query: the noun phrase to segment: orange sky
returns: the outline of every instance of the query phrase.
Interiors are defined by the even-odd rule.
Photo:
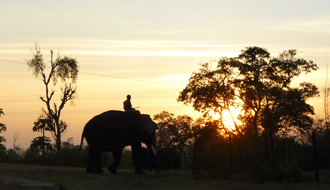
[[[6,148],[12,148],[14,133],[19,132],[17,144],[24,148],[28,147],[32,139],[40,134],[32,132],[33,123],[37,118],[43,105],[38,96],[44,94],[44,87],[41,81],[34,78],[24,61],[31,58],[30,50],[37,41],[43,53],[45,62],[48,63],[51,49],[64,55],[76,58],[79,64],[78,89],[79,98],[74,101],[75,106],[66,105],[62,117],[69,124],[69,128],[62,139],[74,137],[74,143],[78,144],[84,124],[93,116],[109,109],[120,110],[127,94],[131,94],[133,107],[140,106],[141,113],[157,114],[164,110],[180,115],[185,114],[195,117],[200,116],[190,108],[176,101],[180,91],[184,88],[192,72],[197,72],[201,63],[224,56],[237,56],[246,46],[259,46],[268,49],[272,56],[277,56],[280,51],[291,49],[299,49],[298,57],[314,61],[320,67],[319,71],[309,74],[294,81],[293,86],[303,81],[314,82],[322,92],[325,76],[326,54],[330,55],[330,17],[327,0],[305,1],[249,1],[174,1],[170,0],[161,2],[147,1],[79,1],[79,3],[60,1],[53,5],[45,1],[30,0],[32,1],[0,1],[0,106],[5,113],[0,119],[7,127],[7,131],[0,135],[7,138]],[[321,97],[310,101],[319,115],[323,116],[323,101]]]

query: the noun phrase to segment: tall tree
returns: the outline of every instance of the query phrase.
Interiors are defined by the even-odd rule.
[[[202,64],[199,72],[193,73],[189,80],[189,82],[185,88],[181,91],[177,100],[185,103],[183,104],[189,104],[191,103],[195,110],[199,111],[205,114],[209,113],[210,110],[212,110],[216,113],[220,113],[221,117],[224,110],[228,110],[231,116],[237,132],[240,133],[240,129],[232,115],[231,107],[239,107],[239,102],[237,101],[237,97],[235,85],[235,74],[236,72],[233,67],[231,67],[229,63],[236,62],[236,60],[229,58],[221,58],[218,62],[216,69],[212,69],[212,62]],[[227,129],[224,126],[223,129]]]
[[[0,151],[5,150],[5,146],[1,143],[6,142],[6,139],[2,136],[0,136]],[[0,133],[3,133],[1,132],[6,131],[6,125],[2,123],[0,123]],[[4,114],[3,110],[1,107],[0,110],[0,118],[2,114],[3,116]]]
[[[33,74],[36,78],[40,77],[45,87],[45,96],[40,96],[41,101],[45,103],[46,107],[42,109],[44,114],[51,119],[54,125],[52,129],[52,133],[55,138],[57,152],[60,153],[61,151],[61,136],[63,132],[67,129],[67,124],[62,120],[60,120],[61,114],[64,107],[67,102],[76,98],[77,94],[76,90],[77,86],[75,85],[78,75],[78,62],[74,59],[66,56],[62,57],[58,54],[56,59],[53,61],[53,50],[50,51],[51,55],[49,73],[46,73],[46,65],[43,60],[43,56],[39,47],[38,44],[35,44],[35,48],[32,52],[33,58],[27,61],[28,67],[32,70]],[[60,99],[59,103],[54,103],[53,98],[55,93],[54,89],[59,79],[62,83],[62,87],[60,89]]]
[[[181,91],[178,100],[187,104],[192,103],[194,108],[199,111],[204,111],[208,109],[227,108],[227,105],[235,105],[235,96],[242,102],[242,114],[240,118],[244,127],[243,133],[259,136],[261,132],[265,135],[266,141],[270,149],[266,148],[274,158],[274,135],[280,130],[286,130],[293,128],[303,131],[311,126],[312,122],[311,114],[314,114],[313,107],[306,102],[311,97],[318,96],[318,92],[317,88],[314,84],[305,82],[301,83],[299,87],[291,87],[290,85],[293,79],[297,77],[303,72],[308,73],[319,68],[312,61],[296,58],[297,50],[291,50],[285,51],[275,58],[271,58],[269,53],[266,49],[258,47],[248,47],[238,56],[234,58],[221,58],[216,69],[212,70],[206,70],[204,65],[199,73],[194,73],[185,89]]]
[[[243,109],[245,114],[242,118],[248,129],[250,128],[254,134],[258,134],[261,128],[266,140],[267,150],[270,154],[271,163],[275,155],[274,148],[274,135],[280,130],[288,131],[290,128],[303,131],[311,127],[313,122],[311,116],[314,112],[313,107],[307,103],[307,99],[318,96],[319,92],[314,84],[305,82],[301,83],[298,87],[291,87],[290,85],[293,79],[297,77],[303,72],[308,73],[319,68],[311,61],[307,61],[296,57],[297,51],[293,50],[283,51],[278,57],[270,59],[267,50],[259,47],[249,47],[240,54],[237,59],[239,64],[234,65],[239,71],[237,87],[240,88],[238,96],[243,102]]]
[[[329,129],[330,119],[330,95],[329,78],[329,73],[328,68],[327,57],[325,54],[326,66],[326,75],[325,79],[324,96],[324,112],[325,116],[324,117],[326,128]]]

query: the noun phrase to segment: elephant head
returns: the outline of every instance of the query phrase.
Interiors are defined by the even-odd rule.
[[[149,149],[147,150],[152,152],[154,156],[157,156],[156,149],[156,131],[158,128],[157,124],[151,120],[150,115],[144,114],[142,114],[143,124],[143,129],[144,133],[142,136],[142,142],[146,144],[148,148]]]

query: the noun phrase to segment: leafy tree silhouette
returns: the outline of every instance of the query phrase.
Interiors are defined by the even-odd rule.
[[[35,44],[35,48],[32,52],[33,58],[27,61],[27,63],[34,76],[41,79],[45,86],[45,97],[43,96],[40,97],[41,101],[45,103],[46,107],[42,109],[43,113],[51,120],[53,124],[51,128],[51,131],[56,141],[56,146],[57,152],[60,156],[61,148],[61,136],[63,132],[67,130],[67,125],[64,121],[60,120],[61,113],[64,107],[67,102],[76,98],[77,94],[75,83],[77,79],[78,75],[78,63],[75,59],[67,57],[66,56],[62,57],[58,54],[57,58],[53,61],[53,50],[50,51],[51,55],[50,66],[50,70],[48,74],[46,74],[46,65],[43,60],[43,56],[39,47],[38,44]],[[60,88],[61,90],[60,100],[59,104],[53,103],[52,98],[54,97],[55,91],[53,88],[51,91],[52,83],[54,88],[60,79],[63,84],[64,85]]]
[[[191,117],[184,115],[180,115],[175,117],[174,114],[166,111],[162,111],[161,113],[154,115],[153,119],[157,124],[159,128],[158,133],[162,135],[157,135],[157,143],[159,147],[171,149],[171,148],[175,147],[177,150],[179,154],[183,154],[188,151],[189,146],[193,143],[193,135],[192,126],[193,120]]]
[[[6,139],[2,136],[0,136],[0,151],[4,151],[6,149],[4,145],[1,143],[6,142]],[[1,133],[7,129],[5,124],[1,123],[0,124],[0,133]],[[2,114],[3,116],[4,114],[3,110],[1,107],[0,110],[0,118]]]
[[[243,133],[252,137],[258,137],[264,134],[267,144],[266,156],[270,155],[270,162],[272,163],[275,156],[274,147],[274,137],[278,131],[293,129],[302,132],[308,130],[312,125],[313,121],[311,117],[314,112],[313,107],[307,103],[308,99],[319,95],[317,87],[314,84],[306,82],[301,83],[299,87],[291,87],[290,85],[293,79],[297,77],[303,72],[308,73],[318,69],[317,65],[312,62],[300,58],[296,58],[297,50],[282,51],[277,58],[271,58],[269,53],[266,49],[258,47],[247,47],[241,54],[233,58],[224,57],[219,60],[216,68],[212,69],[209,63],[203,64],[199,72],[193,73],[186,87],[181,91],[177,100],[187,104],[192,104],[195,110],[208,113],[211,109],[215,111],[219,110],[221,115],[222,109],[227,109],[231,106],[242,106],[243,115],[238,116],[242,123],[241,127],[235,124],[236,132],[239,134]],[[237,103],[236,99],[239,99],[242,103]]]
[[[31,150],[35,151],[42,154],[43,161],[45,159],[45,155],[47,151],[52,151],[53,149],[50,138],[45,136],[45,131],[52,131],[54,127],[54,122],[53,124],[52,119],[48,118],[44,115],[43,114],[39,116],[39,118],[34,123],[34,127],[32,128],[33,132],[41,132],[42,134],[42,136],[37,137],[32,140],[30,146]]]

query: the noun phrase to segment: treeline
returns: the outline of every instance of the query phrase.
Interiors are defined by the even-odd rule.
[[[55,149],[48,150],[44,156],[38,151],[29,148],[25,150],[17,146],[13,149],[3,150],[0,153],[0,162],[3,163],[20,164],[43,165],[57,165],[68,166],[79,167],[86,166],[87,161],[88,157],[88,147],[84,145],[83,150],[79,151],[79,146],[72,143],[73,139],[71,138],[66,141],[62,142],[61,163],[59,163],[58,155]]]
[[[217,135],[217,124],[209,123],[201,132],[195,143],[195,171],[200,171],[207,172],[212,175],[221,176],[228,179],[234,176],[238,176],[251,179],[260,182],[264,182],[274,180],[284,180],[299,181],[306,180],[302,173],[309,171],[315,171],[316,161],[320,170],[330,170],[330,130],[325,128],[322,130],[316,130],[317,149],[318,160],[315,160],[312,139],[312,131],[306,132],[304,136],[277,136],[274,140],[274,157],[270,158],[268,153],[266,140],[264,134],[257,137],[252,137],[247,135],[237,136],[232,136],[229,142],[229,135],[225,136]],[[314,176],[310,175],[308,180],[314,180]]]
[[[288,180],[297,181],[306,180],[302,174],[305,172],[315,170],[315,159],[313,154],[312,131],[316,134],[318,158],[317,162],[320,170],[326,170],[330,169],[330,132],[329,127],[326,122],[322,120],[318,120],[307,130],[302,133],[294,133],[290,134],[276,133],[274,140],[274,156],[270,157],[269,143],[267,141],[267,137],[262,133],[258,136],[248,133],[237,135],[230,133],[226,133],[227,130],[220,128],[220,120],[215,120],[211,117],[207,116],[194,120],[188,116],[177,116],[168,112],[164,111],[154,116],[154,121],[158,124],[159,128],[157,139],[158,147],[167,149],[181,158],[180,168],[192,170],[195,174],[199,174],[222,177],[228,179],[235,176],[247,178],[260,182],[275,180]],[[309,180],[314,180],[314,176],[310,176]]]
[[[314,156],[313,158],[312,130],[302,135],[283,136],[279,135],[275,137],[275,165],[271,165],[267,157],[266,149],[265,136],[261,135],[257,137],[245,135],[238,136],[232,135],[229,143],[229,135],[219,128],[219,122],[210,117],[201,118],[194,120],[190,117],[185,115],[176,116],[170,112],[164,111],[155,115],[153,119],[158,124],[159,128],[157,132],[157,158],[153,158],[152,162],[146,163],[145,169],[158,172],[177,169],[193,170],[195,174],[206,174],[215,177],[222,177],[228,179],[234,176],[243,176],[261,182],[277,179],[278,180],[288,179],[296,181],[306,180],[301,173],[308,171],[314,171],[315,167]],[[5,148],[0,151],[0,163],[24,164],[41,165],[56,165],[76,167],[85,167],[88,159],[88,146],[85,144],[80,152],[79,145],[74,145],[72,137],[66,141],[62,142],[61,159],[58,159],[58,155],[55,149],[48,149],[44,156],[40,151],[30,148],[24,150],[17,146],[15,148],[6,150]],[[319,169],[323,170],[330,169],[330,131],[324,121],[320,120],[314,123],[313,131],[317,133],[318,155],[318,161]],[[133,169],[133,162],[130,149],[126,149],[122,156],[122,162],[119,168],[129,168]],[[102,153],[101,162],[104,167],[108,166],[113,162],[111,152]],[[148,150],[144,149],[146,155]]]
[[[298,50],[287,50],[280,53],[278,57],[271,57],[267,49],[258,47],[247,47],[236,57],[231,58],[223,57],[216,61],[201,64],[199,71],[192,73],[187,85],[179,94],[177,101],[190,105],[196,110],[203,113],[202,117],[195,120],[189,116],[183,115],[176,116],[170,112],[164,111],[155,115],[152,119],[160,126],[157,132],[158,156],[151,162],[145,164],[146,169],[155,171],[173,169],[191,169],[194,174],[204,174],[226,178],[230,178],[236,175],[249,178],[260,182],[272,180],[291,180],[296,181],[305,180],[302,172],[314,170],[316,165],[321,169],[330,169],[329,97],[330,89],[326,81],[325,88],[325,120],[315,120],[313,106],[308,103],[308,99],[319,97],[318,88],[311,82],[303,82],[296,86],[291,85],[292,81],[303,73],[307,74],[318,69],[317,65],[313,61],[297,58]],[[56,164],[75,166],[86,166],[87,152],[86,146],[82,152],[77,152],[77,148],[70,140],[66,142],[61,142],[61,133],[67,129],[67,124],[59,119],[55,111],[43,109],[43,114],[34,124],[33,131],[50,131],[55,138],[57,144],[51,146],[49,138],[44,136],[34,139],[30,148],[24,152],[14,149],[7,150],[1,145],[1,161],[31,164],[35,163]],[[67,63],[72,70],[73,75],[62,75],[75,82],[78,73],[75,60],[57,58],[59,64],[52,64],[53,68]],[[28,63],[31,68],[45,68],[40,50],[36,46],[36,53],[33,59]],[[232,129],[224,124],[224,110],[229,113],[233,124]],[[67,86],[65,93],[70,95],[67,100],[74,100],[75,87]],[[129,167],[132,163],[129,152],[125,152],[123,158]],[[220,115],[219,119],[214,119],[209,115],[211,111]],[[240,108],[240,115],[234,119],[233,110]],[[316,141],[317,145],[312,143],[312,132],[316,133]],[[40,98],[49,106],[53,91],[47,100]],[[6,130],[5,124],[0,123],[0,133]],[[43,74],[44,69],[36,70],[35,75]],[[56,76],[51,76],[47,79],[53,79],[56,85]],[[6,140],[0,136],[0,143]],[[4,112],[0,108],[0,116]],[[50,80],[45,83],[47,88]]]

